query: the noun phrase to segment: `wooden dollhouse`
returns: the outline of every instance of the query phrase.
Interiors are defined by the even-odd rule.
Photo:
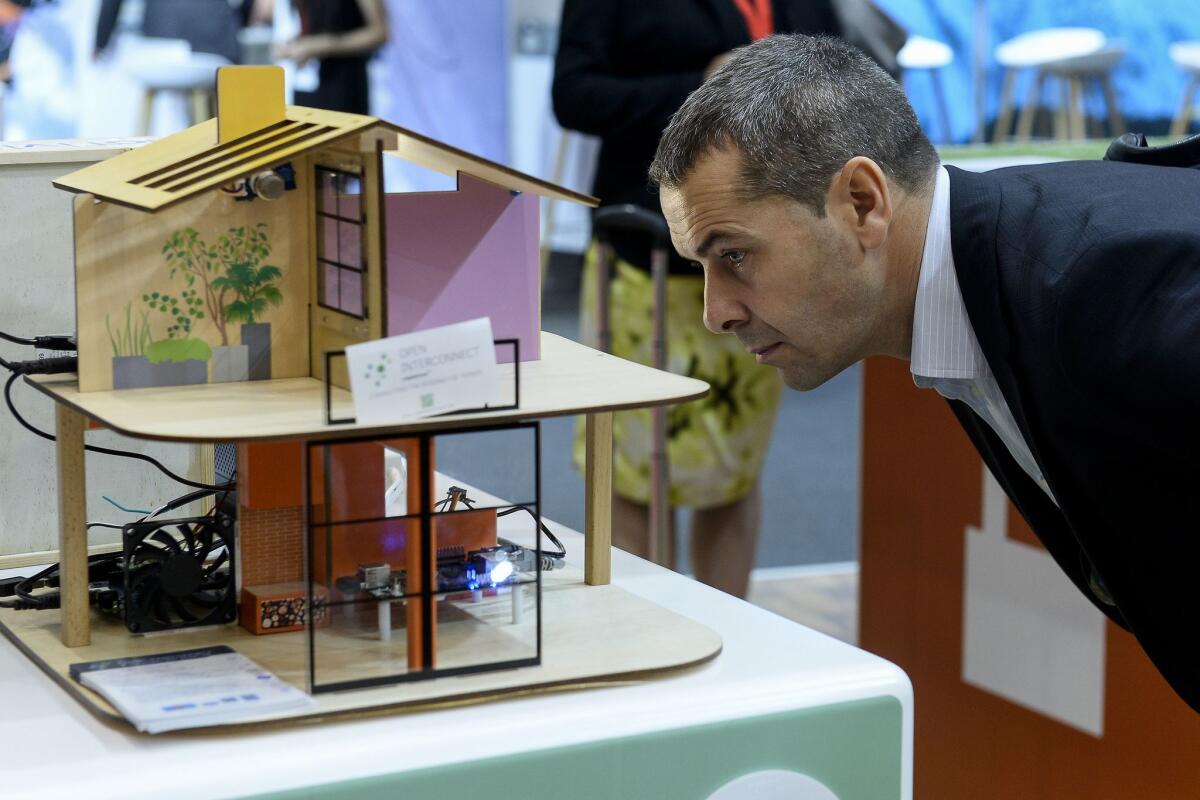
[[[315,692],[371,687],[372,692],[323,694],[320,713],[492,694],[672,668],[710,658],[721,648],[715,633],[609,585],[611,414],[617,409],[677,403],[706,393],[706,384],[617,359],[539,330],[538,195],[595,205],[596,201],[370,117],[284,105],[281,69],[237,66],[217,72],[218,118],[65,176],[54,184],[74,193],[78,375],[29,380],[56,402],[60,504],[61,612],[0,613],[0,630],[94,710],[111,713],[102,700],[65,679],[70,662],[181,649],[169,636],[135,637],[89,607],[83,441],[88,422],[140,438],[238,444],[238,571],[240,624],[189,631],[188,646],[230,643],[282,677]],[[491,433],[515,437],[507,457],[539,465],[538,418],[578,414],[588,417],[584,573],[535,569],[504,584],[440,586],[440,559],[448,553],[494,553],[502,536],[517,537],[541,559],[539,466],[532,467],[528,497],[491,498],[484,487],[472,507],[437,506],[450,480],[437,469],[439,441]],[[354,423],[345,372],[325,366],[349,344],[489,316],[497,339],[516,341],[520,363],[501,364],[501,382],[514,388],[513,404],[495,409],[383,425]],[[391,193],[386,190],[384,156],[394,156],[456,178],[455,192]],[[385,498],[398,485],[387,469],[397,458],[406,466],[404,510],[394,514]],[[395,592],[361,577],[374,569],[405,575]],[[535,522],[519,530],[499,510],[520,505]],[[361,611],[369,607],[377,624],[367,636]],[[390,636],[394,606],[404,636]],[[506,629],[492,624],[502,603]]]

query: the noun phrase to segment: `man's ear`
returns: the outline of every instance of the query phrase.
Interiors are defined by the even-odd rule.
[[[827,215],[847,226],[864,250],[878,249],[886,240],[893,213],[892,197],[886,177],[881,168],[872,160],[863,156],[856,156],[848,161],[833,178],[826,200]]]

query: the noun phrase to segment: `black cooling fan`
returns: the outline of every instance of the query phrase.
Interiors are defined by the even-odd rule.
[[[124,555],[124,622],[131,632],[140,633],[230,622],[237,616],[233,554],[234,526],[228,515],[209,516],[133,523],[123,527]]]

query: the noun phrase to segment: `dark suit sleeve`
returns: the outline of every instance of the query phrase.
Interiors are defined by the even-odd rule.
[[[1106,406],[1123,415],[1137,415],[1128,420],[1129,431],[1149,447],[1184,455],[1196,441],[1181,441],[1181,434],[1196,434],[1200,408],[1200,228],[1193,232],[1138,231],[1117,233],[1090,246],[1072,267],[1056,313],[1055,345],[1061,369],[1078,392],[1104,400]]]
[[[1196,216],[1167,209],[1173,230],[1124,231],[1107,236],[1084,251],[1067,272],[1055,311],[1055,354],[1078,413],[1059,421],[1072,443],[1072,473],[1092,502],[1074,513],[1088,522],[1077,531],[1134,632],[1160,670],[1191,705],[1200,711],[1200,648],[1195,643],[1200,624],[1197,577],[1200,572],[1200,230],[1192,230]]]
[[[614,67],[617,56],[619,27],[622,23],[618,0],[567,0],[563,8],[552,90],[553,107],[558,121],[563,127],[606,138],[647,131],[657,136],[666,126],[672,114],[682,105],[688,94],[702,83],[703,77],[701,72],[685,72],[640,76],[620,74]]]
[[[1075,432],[1083,450],[1075,456],[1091,495],[1106,498],[1106,514],[1117,535],[1159,537],[1182,526],[1194,533],[1200,526],[1200,265],[1200,232],[1127,230],[1109,236],[1087,247],[1070,267],[1054,311],[1054,341],[1057,364],[1080,412],[1078,420],[1062,423],[1084,428]],[[1187,542],[1200,560],[1200,536],[1187,535]]]

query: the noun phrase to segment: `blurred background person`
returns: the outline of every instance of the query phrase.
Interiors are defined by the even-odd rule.
[[[293,60],[300,67],[310,61],[319,62],[317,87],[309,91],[296,90],[294,103],[301,105],[364,115],[370,113],[368,63],[373,54],[387,42],[389,36],[388,15],[382,0],[296,0],[295,5],[300,21],[300,36],[277,46],[274,53],[277,58]]]
[[[601,148],[592,192],[606,205],[631,203],[661,214],[657,193],[648,188],[647,173],[661,132],[685,98],[728,58],[732,49],[777,32],[840,34],[838,19],[829,0],[565,0],[552,91],[554,111],[561,126],[601,137]],[[736,343],[709,333],[702,325],[703,279],[698,269],[671,252],[667,293],[668,369],[710,382],[714,390],[704,399],[672,408],[668,416],[669,505],[693,508],[689,555],[696,578],[732,594],[744,597],[755,554],[761,510],[759,479],[780,397],[779,379]],[[621,548],[644,557],[649,549],[648,512],[652,414],[647,410],[615,414],[613,540]],[[610,291],[612,353],[627,359],[650,363],[652,290],[649,274],[649,241],[637,235],[613,235],[615,261]],[[597,247],[593,244],[585,258],[580,324],[585,335],[595,331]],[[576,464],[582,464],[582,430],[576,436]]]
[[[226,0],[145,0],[140,33],[145,37],[184,40],[188,42],[193,52],[220,55],[233,64],[239,61],[238,32],[243,23],[240,7],[232,5]],[[123,0],[101,0],[96,26],[95,51],[97,57],[103,57],[107,52],[119,19]]]
[[[24,6],[10,0],[0,0],[0,83],[7,84],[11,81],[11,72],[9,62],[9,56],[15,31]],[[0,96],[4,90],[0,88]]]

